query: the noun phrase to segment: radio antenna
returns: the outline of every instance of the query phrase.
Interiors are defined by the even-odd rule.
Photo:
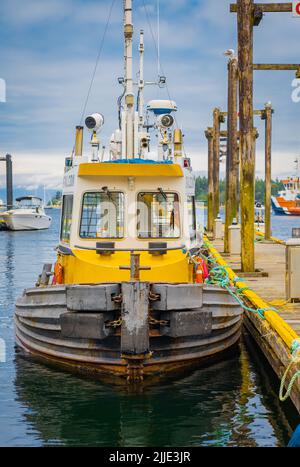
[[[160,0],[157,0],[157,71],[159,77],[160,75]]]

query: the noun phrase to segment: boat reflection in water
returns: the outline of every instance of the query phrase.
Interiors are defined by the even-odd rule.
[[[184,376],[180,379],[167,380],[164,384],[151,386],[134,392],[128,388],[107,385],[96,381],[83,379],[36,364],[17,356],[16,361],[16,378],[15,383],[17,398],[25,410],[26,425],[30,424],[37,435],[37,441],[44,445],[135,446],[267,446],[286,445],[288,441],[287,437],[286,420],[283,414],[266,404],[260,382],[249,361],[248,355],[243,346],[239,356],[229,357],[224,361]],[[269,392],[268,397],[276,401],[276,395]],[[276,412],[276,421],[272,419]]]

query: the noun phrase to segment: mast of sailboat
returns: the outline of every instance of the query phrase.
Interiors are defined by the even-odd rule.
[[[134,105],[133,82],[133,74],[132,41],[133,35],[132,12],[132,0],[124,0],[123,4],[124,6],[124,29],[125,49],[124,53],[125,63],[124,62],[125,70],[125,115],[123,121],[126,126],[126,132],[123,132],[126,142],[126,148],[125,153],[126,159],[134,157]]]
[[[296,177],[299,177],[299,157],[296,157],[295,162],[295,173]]]

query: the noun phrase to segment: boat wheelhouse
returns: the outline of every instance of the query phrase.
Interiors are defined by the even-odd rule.
[[[119,267],[130,263],[130,252],[134,251],[140,253],[141,267],[149,265],[149,269],[140,271],[140,280],[153,281],[159,277],[161,281],[193,283],[193,266],[186,261],[186,251],[197,244],[196,225],[195,192],[194,179],[191,168],[172,161],[160,162],[145,160],[105,163],[80,163],[66,173],[65,178],[74,180],[74,185],[64,188],[63,197],[60,246],[58,250],[60,263],[64,271],[64,282],[69,283],[91,283],[97,278],[102,281],[125,281],[130,279],[130,272]]]
[[[275,196],[271,197],[273,210],[275,214],[280,215],[300,215],[300,177],[292,177],[281,181],[283,184],[285,189],[280,191],[276,197]]]
[[[132,65],[132,0],[124,0],[125,77],[119,80],[124,89],[119,100],[119,126],[111,136],[108,157],[100,148],[99,133],[104,123],[104,115],[97,113],[88,116],[84,122],[91,135],[91,156],[83,156],[83,126],[77,126],[75,147],[71,157],[66,159],[62,205],[60,237],[54,269],[50,263],[45,265],[35,288],[27,289],[17,302],[15,311],[16,337],[19,347],[32,356],[66,368],[94,375],[120,376],[122,380],[141,383],[146,377],[158,377],[206,362],[230,350],[238,343],[241,331],[242,309],[228,291],[206,282],[209,273],[202,247],[201,231],[195,205],[195,179],[189,158],[184,155],[182,132],[175,121],[176,103],[171,100],[151,100],[144,115],[144,88],[146,84],[143,75],[144,36],[141,30],[139,43],[140,63],[137,108],[135,104]],[[150,128],[158,135],[155,150],[150,144]],[[160,76],[159,83],[165,82],[165,78]]]

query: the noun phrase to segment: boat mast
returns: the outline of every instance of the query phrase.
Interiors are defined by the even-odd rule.
[[[125,49],[125,54],[124,52],[125,60],[125,101],[126,143],[126,159],[134,157],[134,105],[133,82],[133,78],[132,39],[133,35],[132,12],[132,0],[124,0],[124,27]]]
[[[139,81],[139,104],[138,108],[139,118],[139,131],[142,132],[144,128],[144,85],[145,87],[144,78],[144,33],[142,29],[140,32],[140,42],[139,46],[140,58]]]

